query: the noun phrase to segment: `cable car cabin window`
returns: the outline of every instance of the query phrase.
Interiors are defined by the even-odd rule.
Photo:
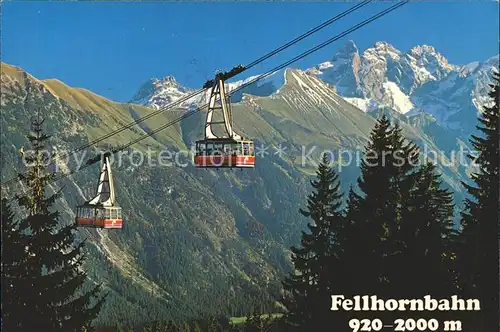
[[[247,143],[243,143],[243,155],[249,155],[249,144]]]
[[[205,143],[197,143],[197,145],[196,150],[198,155],[206,155],[207,153],[207,144]]]
[[[100,210],[96,210],[96,219],[103,220],[101,219],[105,219],[105,210],[104,210],[98,209]]]
[[[110,214],[110,219],[117,219],[117,211],[115,209],[111,209],[109,210]]]
[[[122,217],[121,208],[117,208],[116,212],[117,210],[117,219],[122,219]]]
[[[105,215],[105,219],[110,219],[110,210],[106,209],[105,212],[104,217]]]
[[[233,156],[240,155],[241,153],[241,144],[237,143],[233,143],[232,146],[232,154]]]
[[[218,155],[223,153],[223,146],[225,146],[221,143],[215,143],[214,146],[214,154],[217,154]]]
[[[213,151],[214,147],[214,144],[212,143],[205,143],[206,148],[205,153],[205,155],[211,155]]]
[[[88,208],[82,208],[80,211],[80,216],[81,214],[82,218],[91,218],[90,209]]]
[[[254,154],[254,148],[253,143],[249,143],[249,155],[253,156]]]

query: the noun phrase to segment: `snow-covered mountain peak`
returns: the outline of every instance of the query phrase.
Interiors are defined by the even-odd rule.
[[[356,72],[359,70],[360,58],[358,48],[352,40],[347,40],[343,47],[338,50],[331,60],[320,64],[306,70],[305,73],[321,78],[322,80],[332,86],[335,86],[337,90],[340,90],[347,96],[355,97],[359,95],[354,88],[354,90],[346,88],[349,87],[356,86],[358,81],[357,74],[353,75],[353,71]]]
[[[178,83],[174,76],[170,75],[160,79],[156,78],[152,78],[142,85],[138,92],[130,102],[133,103],[157,109],[164,107],[194,92],[196,90],[185,87]],[[271,73],[265,77],[258,75],[248,77],[237,81],[229,82],[225,81],[226,92],[231,94],[233,103],[240,101],[244,93],[260,96],[268,96],[276,92],[283,84],[284,79],[283,70]],[[210,89],[203,93],[198,94],[180,103],[177,107],[187,109],[207,103],[210,93]]]
[[[453,65],[449,63],[447,59],[432,46],[426,45],[420,45],[412,48],[408,53],[408,57],[410,58],[410,62],[414,65],[424,69],[430,73],[435,79],[439,79],[443,78],[452,71],[458,70],[460,66]]]
[[[469,132],[477,112],[490,102],[488,95],[492,69],[498,67],[499,59],[497,55],[485,61],[473,62],[460,66],[450,64],[447,58],[430,45],[418,45],[405,52],[401,52],[388,42],[380,41],[365,50],[359,50],[355,43],[349,39],[330,59],[303,71],[295,69],[282,69],[265,78],[247,86],[249,82],[255,78],[242,75],[241,80],[227,83],[226,91],[231,93],[233,102],[239,102],[243,95],[266,96],[274,96],[295,103],[301,103],[310,107],[315,104],[326,104],[328,100],[342,97],[350,103],[367,112],[382,107],[389,107],[402,114],[410,115],[424,112],[433,116],[439,125],[454,130]],[[152,107],[158,109],[185,96],[193,91],[180,85],[172,75],[159,79],[151,79],[142,86],[132,102]],[[195,104],[206,103],[206,95],[199,95],[181,103],[182,107],[188,108]]]
[[[485,61],[485,65],[491,66],[498,69],[499,68],[500,60],[500,54],[499,56],[498,54],[494,56]]]
[[[424,112],[433,116],[439,124],[450,129],[466,132],[471,132],[470,123],[474,123],[476,113],[489,102],[487,94],[493,68],[498,68],[499,60],[498,55],[484,61],[474,62],[461,66],[454,65],[432,45],[418,45],[405,52],[401,52],[388,42],[381,41],[362,51],[358,56],[358,51],[346,52],[346,47],[341,48],[332,61],[321,64],[306,72],[336,87],[337,93],[362,110],[369,111],[379,107],[389,107],[401,113],[410,115],[416,112]]]
[[[363,53],[363,57],[369,59],[386,59],[388,58],[396,60],[400,58],[401,52],[395,48],[395,47],[388,43],[383,41],[378,41],[380,42],[376,42],[374,46],[365,50]]]
[[[490,58],[483,62],[472,62],[460,68],[460,72],[464,72],[468,75],[463,75],[468,77],[470,73],[473,76],[477,79],[481,79],[485,83],[491,83],[491,75],[493,70],[499,70],[500,59],[500,55],[497,55]]]
[[[152,83],[157,87],[163,86],[176,87],[180,87],[179,83],[176,80],[174,76],[170,75],[160,79],[156,78],[154,78],[152,79]]]
[[[395,53],[399,54],[400,53],[393,45],[388,43],[388,42],[383,41],[379,41],[375,43],[374,48],[379,52],[384,52]]]
[[[155,109],[159,109],[168,105],[190,94],[193,90],[180,85],[173,75],[169,75],[160,79],[156,78],[152,78],[142,85],[138,92],[130,102],[141,105],[151,107]],[[198,95],[180,103],[179,108],[189,108],[192,104],[199,103],[204,96],[202,95]]]
[[[317,74],[321,74],[330,70],[343,70],[342,66],[349,64],[357,57],[359,58],[358,49],[354,42],[351,39],[345,42],[344,46],[337,51],[330,61],[323,62],[319,64],[312,68],[306,69],[306,72],[313,75]]]
[[[374,45],[375,48],[380,49],[394,49],[393,45],[385,41],[377,41]]]
[[[352,58],[354,54],[358,54],[358,49],[354,42],[351,40],[349,40],[345,42],[344,46],[337,51],[332,60],[333,61],[337,60],[338,59],[343,59],[347,58],[352,59]]]
[[[480,63],[479,61],[475,61],[461,67],[460,70],[460,75],[463,77],[473,73],[479,66],[480,68]]]
[[[410,49],[409,53],[413,55],[418,57],[423,55],[424,54],[439,54],[433,46],[427,45],[423,44],[425,45],[418,45]]]

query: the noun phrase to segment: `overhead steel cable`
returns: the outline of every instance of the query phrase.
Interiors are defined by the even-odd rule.
[[[309,36],[318,31],[333,23],[343,17],[344,17],[353,12],[370,3],[373,0],[368,0],[361,2],[349,9],[333,17],[316,27],[278,48],[265,55],[254,61],[245,66],[245,70],[246,70],[256,65],[270,57],[278,53]]]
[[[368,24],[381,17],[386,15],[396,9],[404,5],[409,2],[409,0],[405,0],[398,3],[359,23],[352,27],[320,44],[313,48],[276,67],[263,74],[259,75],[238,87],[238,88],[228,93],[231,94],[248,86],[280,70],[301,59],[338,40]]]
[[[260,63],[291,46],[329,25],[366,5],[373,0],[366,0],[339,14],[333,17],[316,27],[278,48],[272,51],[256,60],[245,66],[243,70],[238,73],[239,74]],[[66,154],[59,158],[64,158],[73,153],[78,152],[108,138],[148,119],[167,110],[179,105],[184,102],[209,89],[203,88],[195,91],[163,107],[158,110],[132,122],[125,126],[90,142],[76,149],[72,152]]]
[[[153,112],[130,123],[103,136],[93,140],[69,152],[55,158],[55,160],[50,164],[54,164],[57,160],[61,160],[90,147],[128,129],[161,113],[180,105],[184,102],[195,97],[201,93],[205,92],[209,88],[202,88],[182,97],[171,103]],[[237,73],[239,74],[246,70],[247,70],[260,63],[311,35],[340,19],[370,3],[373,0],[366,0],[333,17],[298,37],[263,56],[243,67],[243,69]],[[17,181],[17,177],[3,183],[2,186],[8,185],[13,182]]]
[[[248,82],[229,92],[230,95],[263,78],[289,65],[322,48],[370,23],[386,15],[409,2],[409,0],[398,2],[398,3],[361,22],[337,35],[284,63],[276,67]],[[146,138],[150,137],[163,130],[198,112],[208,106],[208,103],[188,112],[176,119],[128,143],[112,150],[110,153],[113,154],[124,150]],[[56,181],[87,167],[100,160],[100,156],[95,157],[95,158],[88,160],[86,165],[67,174],[62,175],[54,181]],[[219,101],[220,97],[216,99]]]
[[[85,149],[117,134],[138,124],[169,109],[173,108],[180,105],[183,102],[188,100],[205,91],[207,89],[199,89],[186,96],[182,97],[168,105],[163,107],[158,110],[153,112],[138,119],[118,129],[100,137],[75,149],[71,152],[65,154],[56,158],[59,160],[67,157],[70,155]]]
[[[409,2],[409,0],[398,2],[398,3],[361,22],[339,34],[316,46],[286,62],[249,81],[228,93],[230,95],[252,84],[261,79],[266,77],[275,72],[311,54],[341,38],[378,19],[382,17]],[[202,109],[208,106],[208,103],[182,115],[183,116],[154,130],[148,134],[138,138],[139,139],[134,140],[120,148],[120,150],[127,148],[136,143],[159,132],[189,116],[190,116],[198,112]],[[220,101],[218,97],[216,101]]]
[[[190,99],[199,94],[207,90],[208,89],[200,89],[186,96],[180,98],[174,102],[149,114],[126,125],[120,128],[98,138],[83,145],[71,151],[60,156],[56,156],[52,162],[47,165],[49,166],[55,164],[57,160],[61,160],[90,147],[127,129],[131,128],[140,123],[169,109],[173,108],[179,105],[183,102]],[[2,187],[7,186],[17,181],[18,177],[17,176],[13,178],[2,183]]]
[[[409,0],[404,0],[380,12],[348,29],[337,35],[282,64],[255,78],[228,93],[230,95],[261,79],[266,77],[279,70],[284,68],[289,65],[322,48],[372,22],[384,16],[409,2]],[[151,132],[136,139],[126,144],[114,149],[108,153],[113,154],[122,151],[135,144],[167,128],[192,115],[198,112],[202,109],[208,106],[208,104],[199,107],[184,114],[178,118],[156,129]],[[101,156],[96,157],[88,160],[85,165],[72,171],[61,175],[53,179],[51,182],[58,181],[70,175],[99,161]]]

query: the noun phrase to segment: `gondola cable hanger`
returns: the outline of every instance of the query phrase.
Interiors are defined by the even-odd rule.
[[[216,102],[221,101],[221,108],[224,113],[225,128],[231,139],[243,140],[243,138],[232,131],[231,122],[228,106],[224,89],[224,79],[229,78],[218,74],[211,84],[208,82],[212,89],[211,96],[209,103],[188,112],[176,119],[126,144],[112,150],[103,155],[89,159],[83,167],[74,170],[55,178],[50,182],[54,182],[66,177],[101,160],[102,166],[96,196],[91,200],[77,207],[76,223],[81,226],[87,226],[99,228],[122,228],[123,224],[121,213],[121,209],[116,202],[112,175],[109,158],[111,155],[124,150],[136,143],[161,131],[198,112],[202,109],[208,106],[208,110],[206,124],[210,125],[210,119],[208,115],[215,107]],[[337,35],[263,74],[260,75],[235,89],[227,94],[230,96],[236,92],[307,56],[362,27],[406,4],[409,0],[398,2],[398,3],[361,22]],[[218,138],[210,131],[206,129],[205,134],[206,138],[214,139]],[[236,68],[237,73],[242,72],[241,68]],[[196,166],[203,166],[201,163]],[[210,137],[211,133],[214,137]],[[224,104],[226,108],[224,111]]]
[[[184,102],[187,101],[208,90],[211,86],[206,86],[193,92],[188,95],[184,96],[169,104],[120,128],[87,143],[67,153],[57,157],[52,161],[50,165],[54,164],[57,161],[88,148],[140,123],[165,111],[180,105]],[[335,16],[287,43],[277,48],[263,56],[245,66],[241,66],[241,70],[235,73],[230,77],[233,77],[249,69],[291,46],[322,29],[357,10],[370,3],[373,0],[366,0]],[[15,177],[2,183],[2,187],[7,186],[17,181],[19,177]]]
[[[324,47],[337,40],[382,17],[386,15],[409,2],[409,0],[404,0],[378,13],[358,24],[328,40],[284,63],[264,73],[234,89],[228,94],[230,95],[240,90],[257,81],[270,75],[274,72],[283,68]],[[141,141],[187,118],[197,113],[208,106],[208,104],[206,104],[197,108],[187,112],[176,119],[171,121],[148,133],[132,141],[127,144],[109,151],[108,153],[113,154],[120,152]],[[101,160],[100,155],[89,160],[80,168],[73,170],[56,178],[51,182],[56,182],[89,166]]]
[[[287,62],[243,84],[229,93],[231,95],[253,83],[270,75],[277,70],[282,69],[292,63],[297,61],[313,52],[318,50],[320,46],[324,47],[333,42],[362,27],[404,5],[410,1],[408,0],[404,0],[384,10],[364,21],[354,26],[340,34],[317,46]],[[203,108],[207,107],[208,103],[193,110],[187,112],[178,118],[169,122],[166,124],[134,140],[129,143],[113,150],[109,152],[112,154],[122,151],[130,146],[139,142],[179,122],[188,117],[197,113]],[[85,168],[92,165],[101,160],[101,155],[88,160],[82,167],[68,172],[57,177],[50,182],[56,182]]]

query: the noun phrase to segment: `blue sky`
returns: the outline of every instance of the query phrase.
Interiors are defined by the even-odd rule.
[[[141,84],[151,77],[161,77],[171,74],[183,85],[198,89],[218,69],[229,69],[238,64],[247,64],[344,10],[353,6],[354,2],[239,2],[200,3],[188,2],[134,2],[3,2],[2,20],[2,61],[19,66],[39,79],[56,78],[71,86],[84,88],[117,101],[129,101]],[[353,40],[361,51],[381,40],[386,41],[403,51],[420,44],[432,45],[454,64],[463,64],[478,60],[484,60],[498,53],[499,3],[491,1],[466,1],[462,2],[420,2],[408,4],[344,38]],[[389,3],[374,3],[368,5],[252,69],[247,75],[254,75],[272,68],[350,27],[390,5]],[[294,64],[295,68],[306,68],[330,59],[344,42],[340,40]]]

